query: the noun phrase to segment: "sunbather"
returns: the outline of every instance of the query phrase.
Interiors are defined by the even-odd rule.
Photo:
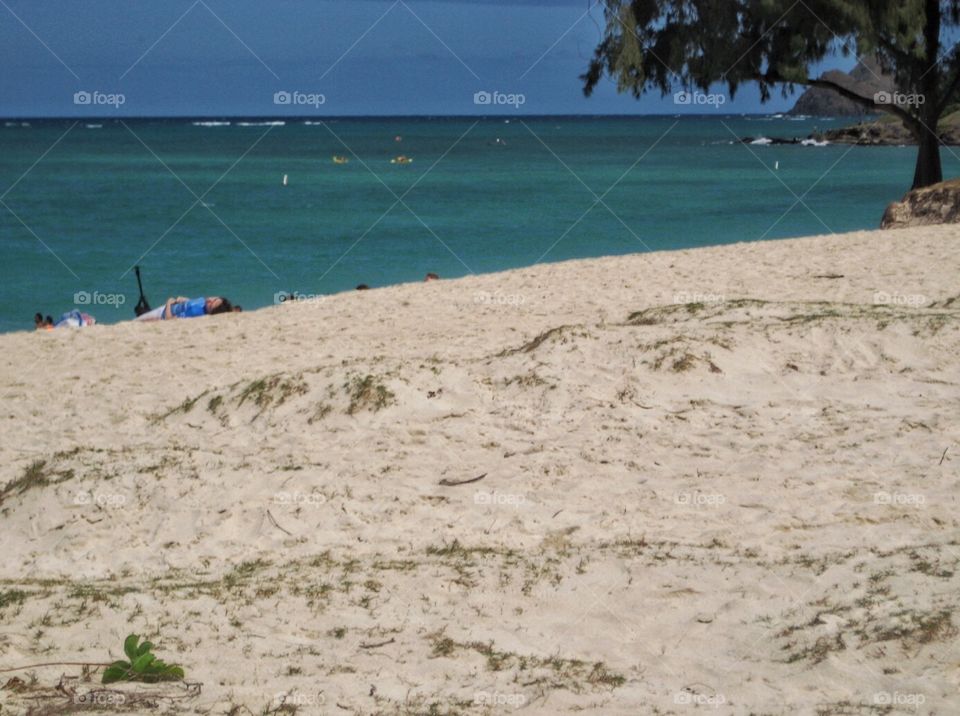
[[[170,297],[165,305],[142,314],[135,319],[139,321],[148,321],[165,320],[177,318],[188,318],[232,312],[234,307],[228,299],[220,297],[202,297],[194,299],[190,299],[183,297]]]

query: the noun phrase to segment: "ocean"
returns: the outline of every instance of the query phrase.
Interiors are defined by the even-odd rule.
[[[0,287],[0,331],[31,329],[35,311],[56,316],[77,306],[107,323],[130,319],[138,296],[132,266],[141,265],[147,296],[155,307],[169,296],[226,296],[248,310],[273,304],[279,294],[323,295],[352,289],[361,282],[373,287],[421,280],[428,271],[450,278],[553,261],[876,228],[886,205],[910,188],[915,148],[740,144],[738,137],[793,137],[849,123],[838,119],[711,115],[707,116],[328,119],[324,120],[106,120],[6,122],[0,129],[0,236],[3,257]],[[960,160],[944,150],[944,175],[960,174]],[[390,162],[400,154],[414,159],[408,164]],[[332,162],[334,154],[350,159],[345,165]]]

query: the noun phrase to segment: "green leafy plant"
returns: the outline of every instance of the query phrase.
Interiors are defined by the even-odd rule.
[[[128,660],[119,660],[112,663],[103,673],[102,683],[107,684],[122,681],[130,681],[150,683],[155,683],[163,681],[176,681],[184,679],[184,670],[178,665],[168,664],[157,658],[152,652],[153,644],[148,641],[141,642],[138,634],[131,634],[126,637],[123,647]]]

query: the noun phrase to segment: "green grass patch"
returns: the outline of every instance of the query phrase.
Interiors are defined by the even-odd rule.
[[[9,589],[11,590],[0,591],[0,610],[10,606],[23,604],[29,595],[28,593],[17,589]]]
[[[376,412],[387,407],[394,402],[395,396],[376,376],[369,374],[362,377],[356,375],[343,386],[350,400],[347,410],[348,415],[353,415],[362,410],[368,410],[372,412]]]
[[[39,459],[34,461],[26,467],[20,477],[13,480],[0,490],[0,505],[9,497],[22,495],[29,490],[63,482],[74,477],[76,473],[71,469],[58,471],[54,471],[46,460]]]

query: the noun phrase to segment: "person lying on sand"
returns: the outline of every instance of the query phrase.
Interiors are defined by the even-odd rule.
[[[97,321],[94,317],[87,313],[79,311],[78,309],[73,309],[63,314],[55,324],[52,323],[52,318],[48,316],[46,320],[50,322],[52,328],[61,328],[65,327],[74,328],[80,328],[95,325]]]
[[[144,313],[136,318],[137,321],[150,321],[165,320],[177,318],[188,318],[232,312],[234,307],[228,299],[220,297],[203,297],[192,299],[184,297],[170,297],[165,305]]]

